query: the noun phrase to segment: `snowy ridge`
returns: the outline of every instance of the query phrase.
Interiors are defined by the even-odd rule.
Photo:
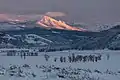
[[[59,20],[59,21],[56,20],[52,18],[47,16],[43,16],[43,18],[39,21],[36,23],[43,27],[48,28],[54,28],[59,29],[72,30],[81,31],[85,31],[85,29],[81,28],[73,27],[68,25],[64,22]]]
[[[27,34],[29,35],[25,35],[27,39],[31,39],[31,40],[35,38],[44,40],[51,43],[52,41],[44,38],[40,36],[33,34]]]

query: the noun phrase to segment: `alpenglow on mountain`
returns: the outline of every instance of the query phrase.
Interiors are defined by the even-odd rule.
[[[59,21],[52,18],[48,16],[43,16],[41,20],[36,23],[45,28],[51,28],[49,29],[53,28],[58,29],[71,30],[81,31],[85,31],[86,30],[82,28],[74,27],[70,26],[63,21],[60,21],[59,19]]]

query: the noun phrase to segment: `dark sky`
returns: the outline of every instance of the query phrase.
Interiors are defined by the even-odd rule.
[[[42,14],[48,12],[62,12],[66,14],[67,15],[67,19],[71,21],[73,20],[77,22],[90,23],[90,24],[95,23],[109,23],[120,22],[120,0],[0,0],[0,13],[4,13],[21,14]]]

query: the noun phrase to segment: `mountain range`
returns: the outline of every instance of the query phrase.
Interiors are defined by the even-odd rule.
[[[18,29],[19,27],[19,29],[23,27],[29,28],[34,27],[39,27],[49,29],[57,29],[72,30],[81,31],[85,31],[87,30],[79,27],[71,26],[63,21],[57,20],[54,19],[54,18],[47,16],[43,16],[39,19],[41,20],[28,21],[24,21],[16,20],[17,19],[13,20],[14,19],[10,20],[9,18],[9,21],[0,22],[0,26],[1,24],[0,28],[1,28],[0,31],[1,29],[8,30],[8,28],[11,29]]]
[[[16,22],[18,21],[0,22],[0,48],[38,48],[43,51],[45,50],[49,51],[60,50],[77,49],[82,50],[94,50],[107,49],[116,50],[120,50],[120,25],[117,25],[113,26],[109,29],[103,30],[99,32],[95,32],[89,31],[85,29],[78,27],[74,27],[70,26],[67,24],[65,22],[56,20],[47,16],[42,16],[44,17],[40,20],[36,21]]]
[[[81,31],[75,31],[56,29],[48,29],[37,27],[31,28],[27,28],[18,30],[0,31],[0,48],[37,48],[47,50],[65,50],[72,49],[87,50],[106,49],[119,50],[120,48],[120,26],[115,26],[115,27],[108,30],[103,31],[99,32],[91,32],[85,31],[87,32]]]

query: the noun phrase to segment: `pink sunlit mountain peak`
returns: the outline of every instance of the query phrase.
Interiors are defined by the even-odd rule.
[[[86,30],[82,28],[74,27],[70,26],[63,21],[57,20],[55,20],[55,19],[48,16],[43,16],[41,20],[36,23],[45,28],[53,28],[58,29],[71,30],[81,31],[85,31]]]

